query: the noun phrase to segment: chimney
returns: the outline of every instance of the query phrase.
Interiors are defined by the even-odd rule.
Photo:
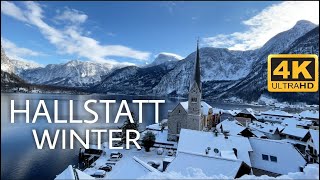
[[[208,155],[210,150],[212,149],[209,147],[207,147],[205,151],[206,155]]]
[[[234,153],[237,158],[238,158],[237,149],[235,148],[233,148]]]
[[[226,139],[228,139],[229,133],[230,132],[226,130],[224,131],[223,132],[225,140]]]

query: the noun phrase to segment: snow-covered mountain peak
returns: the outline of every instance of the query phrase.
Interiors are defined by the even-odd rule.
[[[4,50],[1,45],[1,70],[9,73],[12,73],[14,70],[11,64],[10,60],[6,55]]]
[[[157,65],[167,62],[176,61],[178,61],[184,58],[176,54],[163,52],[161,53],[159,53],[155,59],[151,64],[152,65]]]
[[[297,22],[292,29],[296,29],[294,28],[298,29],[303,28],[311,29],[317,26],[313,23],[309,21],[305,20],[300,20],[298,21]]]

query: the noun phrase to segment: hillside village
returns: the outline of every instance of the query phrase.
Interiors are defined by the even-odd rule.
[[[200,57],[198,47],[194,65],[194,72],[190,82],[188,101],[181,102],[168,112],[168,118],[157,124],[149,125],[141,134],[140,143],[146,134],[152,132],[155,136],[155,141],[149,152],[135,149],[112,151],[108,149],[107,142],[103,144],[103,149],[96,149],[84,150],[87,154],[86,165],[81,171],[75,167],[70,166],[55,178],[58,179],[92,179],[96,178],[113,179],[125,179],[150,178],[150,172],[153,178],[159,177],[161,179],[163,174],[176,173],[170,178],[175,179],[184,177],[193,178],[208,178],[213,179],[251,177],[262,176],[266,179],[288,175],[284,178],[296,175],[303,179],[307,178],[308,173],[318,178],[319,168],[319,111],[311,108],[298,113],[290,113],[277,108],[261,112],[255,111],[249,108],[241,110],[227,110],[214,108],[202,100],[202,87],[200,73]]]

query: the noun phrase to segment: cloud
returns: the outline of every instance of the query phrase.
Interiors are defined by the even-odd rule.
[[[246,26],[248,27],[246,31],[240,32],[235,32],[231,34],[221,34],[211,37],[203,38],[203,43],[208,46],[217,47],[221,47],[228,48],[234,50],[246,50],[255,49],[260,47],[264,44],[271,38],[277,34],[281,32],[285,31],[289,29],[295,25],[297,21],[302,20],[307,20],[319,25],[319,2],[301,2],[289,1],[275,4],[266,8],[256,15],[242,22]]]
[[[121,45],[103,45],[98,41],[90,37],[83,35],[86,34],[82,32],[80,27],[78,26],[80,22],[84,22],[88,17],[84,18],[83,13],[75,10],[67,9],[59,15],[64,15],[66,12],[73,15],[68,19],[60,17],[60,19],[65,20],[72,24],[65,25],[61,30],[50,25],[44,21],[43,9],[38,3],[34,2],[25,2],[25,9],[21,9],[11,2],[5,2],[10,4],[9,6],[16,10],[18,14],[22,15],[26,18],[28,23],[38,28],[42,34],[51,44],[55,45],[58,50],[58,53],[63,54],[75,55],[86,58],[91,61],[104,62],[115,64],[119,64],[119,62],[109,58],[112,56],[130,58],[142,61],[148,60],[150,56],[149,52],[140,51]],[[25,21],[18,17],[9,13],[4,13],[18,20]],[[1,9],[2,13],[6,10]],[[76,16],[80,14],[80,18]]]
[[[35,51],[27,48],[19,47],[16,44],[5,38],[1,37],[1,45],[4,49],[6,54],[9,58],[26,62],[34,63],[36,63],[32,60],[27,59],[30,57],[44,56],[45,55],[44,53]],[[37,62],[36,64],[38,64]]]
[[[62,12],[60,12],[60,10],[57,11],[58,15],[54,18],[61,21],[68,21],[72,23],[83,23],[87,20],[88,16],[82,12],[79,11],[75,9],[71,9],[67,7],[66,7],[64,11]]]
[[[177,54],[165,52],[162,52],[154,56],[156,57],[161,54],[169,56],[171,56],[176,57],[174,58],[181,60],[185,58]]]
[[[5,14],[9,16],[11,16],[21,21],[27,21],[27,19],[21,11],[20,8],[19,8],[14,4],[9,2],[3,1],[1,1],[1,13]]]

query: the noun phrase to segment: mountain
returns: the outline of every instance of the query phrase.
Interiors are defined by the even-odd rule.
[[[184,59],[179,61],[167,61],[156,66],[134,67],[126,67],[113,72],[103,79],[101,83],[92,88],[93,92],[131,94],[147,94],[166,95],[170,94],[175,95],[181,95],[186,94],[189,86],[190,76],[193,71],[193,65],[195,57],[195,52]],[[250,52],[229,51],[228,49],[210,48],[200,48],[202,72],[203,81],[214,80],[232,80],[246,76],[249,69],[253,61],[249,56]],[[216,72],[220,74],[220,76],[216,76]],[[245,59],[243,63],[241,59]],[[238,69],[244,69],[241,71]]]
[[[152,63],[148,66],[154,66],[169,62],[176,61],[180,61],[178,60],[184,59],[180,56],[172,53],[168,53],[162,52],[164,53],[159,53]]]
[[[290,101],[305,102],[319,104],[319,93],[269,93],[267,90],[267,64],[266,60],[261,62],[254,67],[247,77],[238,81],[234,82],[230,88],[226,89],[222,92],[219,92],[219,98],[225,98],[236,97],[250,101],[254,101],[260,98],[262,94],[269,95],[267,96],[273,97],[281,101]],[[293,41],[290,45],[286,46],[287,48],[281,51],[280,53],[305,54],[317,54],[319,57],[319,25],[302,36]],[[215,95],[211,94],[209,96],[213,97]],[[272,50],[270,53],[274,53]]]
[[[259,49],[247,51],[232,51],[227,49],[206,47],[200,49],[201,69],[201,76],[203,84],[203,97],[214,99],[231,99],[235,98],[247,101],[255,101],[259,99],[262,94],[268,94],[266,87],[266,62],[268,54],[274,54],[283,53],[287,51],[298,53],[305,53],[302,50],[308,49],[307,44],[312,44],[313,50],[318,50],[318,41],[314,40],[318,37],[318,32],[313,29],[317,26],[307,21],[300,21],[292,28],[278,34],[272,38]],[[126,94],[139,94],[144,95],[148,94],[163,95],[185,96],[187,94],[190,80],[193,70],[193,65],[195,57],[195,51],[184,59],[177,61],[166,61],[159,66],[135,67],[128,67],[117,70],[111,73],[99,84],[92,89],[95,92]],[[172,65],[168,68],[168,64]]]
[[[11,73],[1,70],[1,86],[9,86],[9,84],[13,85],[14,84],[21,84],[26,83],[23,80],[16,75],[12,73]]]
[[[125,94],[129,95],[142,94],[144,95],[152,93],[152,89],[159,83],[162,77],[170,71],[176,66],[169,66],[164,63],[159,65],[147,67],[142,67],[130,66],[119,69],[116,70],[104,77],[104,78],[100,83],[90,89],[93,92],[106,93]]]
[[[256,53],[260,56],[260,61],[256,61],[259,63],[263,63],[267,56],[272,53],[276,54],[280,53],[289,48],[290,45],[296,40],[308,32],[316,27],[316,25],[308,21],[304,20],[299,20],[294,26],[294,27],[286,31],[282,32],[278,34],[272,38],[259,49],[258,49]]]
[[[17,75],[14,73],[15,69],[15,68],[26,69],[32,69],[32,64],[21,61],[12,60],[6,56],[5,52],[1,47],[1,92],[20,92],[27,93],[25,92],[40,93],[69,93],[76,94],[83,93],[85,92],[81,89],[77,89],[72,87],[62,87],[43,85],[38,85],[30,84],[26,82]],[[26,67],[22,67],[24,63]],[[16,67],[13,66],[15,65]]]
[[[7,57],[4,50],[1,45],[1,70],[5,72],[12,73],[14,73],[18,75],[23,71],[25,70],[38,68],[42,66],[38,64],[33,62],[24,61],[11,59]]]
[[[42,65],[32,62],[30,62],[19,60],[11,59],[11,65],[12,65],[14,70],[13,72],[18,75],[20,75],[23,71],[28,70],[34,69],[42,67]]]
[[[94,85],[97,82],[101,81],[101,77],[111,72],[114,68],[118,68],[110,64],[106,63],[99,63],[87,61],[72,60],[66,63],[58,64],[50,64],[44,67],[33,69],[29,69],[22,72],[20,74],[21,77],[28,82],[35,84],[40,84],[61,86],[70,87],[85,87]]]
[[[200,49],[201,69],[201,74],[202,82],[207,83],[205,82],[216,80],[226,81],[227,80],[236,80],[247,75],[249,71],[254,60],[250,56],[250,52],[231,51],[227,49],[206,47]],[[194,61],[196,53],[195,51],[188,56],[177,64],[174,69],[164,76],[162,78],[158,85],[153,89],[153,93],[162,95],[171,94],[182,95],[187,94],[191,76],[194,68]]]
[[[1,45],[1,71],[5,72],[10,73],[14,72],[14,69],[11,63],[9,58],[7,57],[3,48],[2,47]]]

